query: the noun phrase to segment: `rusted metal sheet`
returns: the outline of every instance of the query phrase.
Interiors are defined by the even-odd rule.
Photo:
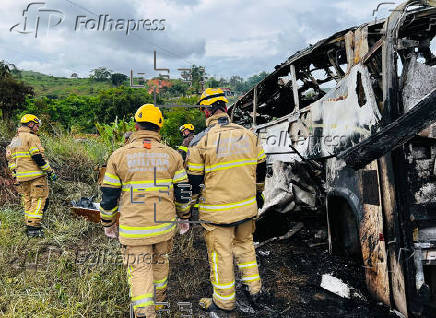
[[[71,207],[71,211],[73,215],[81,217],[83,217],[88,220],[94,223],[100,223],[100,214],[99,210],[90,209],[79,207]]]
[[[368,38],[368,27],[361,27],[363,28],[358,28],[354,33],[354,64],[358,64],[366,55],[369,51]]]
[[[390,285],[392,292],[393,307],[407,317],[408,316],[406,295],[405,288],[404,271],[401,260],[401,245],[399,241],[399,222],[397,218],[394,181],[394,174],[392,164],[392,158],[390,153],[378,160],[380,179],[380,190],[382,201],[382,205],[384,220],[384,236],[387,243],[386,249],[388,256],[388,262]]]
[[[74,216],[83,217],[88,220],[94,223],[100,223],[100,214],[99,210],[86,208],[80,207],[71,207],[71,212]],[[118,213],[116,223],[119,224],[119,215]]]
[[[386,248],[383,236],[383,214],[381,205],[363,204],[363,217],[360,224],[359,232],[362,254],[365,270],[368,289],[373,296],[384,303],[390,305],[390,292]],[[376,175],[377,184],[364,184],[361,177],[360,187],[361,195],[371,187],[377,187],[379,183],[378,178],[378,163],[374,161],[365,167],[364,171],[375,171]]]

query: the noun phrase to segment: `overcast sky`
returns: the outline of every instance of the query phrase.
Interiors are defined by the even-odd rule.
[[[127,75],[132,68],[134,73],[145,72],[147,79],[160,73],[153,70],[153,51],[157,50],[157,67],[170,69],[170,78],[180,77],[177,68],[186,68],[193,64],[204,65],[209,75],[219,77],[238,75],[245,77],[264,71],[270,72],[293,53],[340,30],[378,18],[386,16],[393,5],[384,5],[373,17],[373,11],[382,0],[357,1],[353,0],[192,0],[138,0],[120,1],[98,0],[50,0],[44,1],[2,0],[2,9],[0,15],[0,58],[16,65],[21,69],[36,71],[57,76],[69,76],[74,72],[85,78],[91,69],[102,66]],[[98,15],[107,15],[114,20],[121,19],[135,21],[130,23],[130,27],[141,19],[166,19],[158,25],[165,30],[148,31],[143,28],[143,22],[126,36],[126,30],[108,31],[89,30],[93,23],[90,19],[98,20]],[[30,3],[34,3],[25,14],[28,22],[25,29],[23,13]],[[35,25],[39,16],[38,34],[35,39]],[[76,21],[80,21],[79,30],[75,30]],[[122,20],[119,29],[123,28]]]

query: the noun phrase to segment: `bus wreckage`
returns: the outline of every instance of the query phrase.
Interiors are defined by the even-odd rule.
[[[267,154],[268,176],[265,187],[266,203],[261,213],[273,210],[284,213],[301,209],[326,210],[330,252],[352,256],[362,260],[368,289],[374,297],[407,316],[425,316],[436,311],[436,124],[436,58],[431,49],[436,31],[436,1],[407,1],[393,10],[388,18],[341,31],[291,56],[272,73],[229,108],[233,122],[249,127],[258,134]]]

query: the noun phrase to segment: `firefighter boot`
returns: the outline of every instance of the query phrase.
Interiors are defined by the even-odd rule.
[[[205,311],[210,313],[210,317],[218,318],[225,317],[231,318],[232,317],[236,317],[236,312],[233,310],[225,310],[218,307],[214,302],[212,298],[201,298],[199,302],[200,307]]]
[[[247,287],[244,291],[251,304],[255,309],[259,309],[263,307],[267,304],[270,297],[270,296],[263,288],[258,292],[254,294],[250,294],[250,293]]]
[[[38,237],[42,238],[44,237],[44,233],[41,227],[39,227],[27,226],[26,231],[27,236],[30,238],[34,237]]]

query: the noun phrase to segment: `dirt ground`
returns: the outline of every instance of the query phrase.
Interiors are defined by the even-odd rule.
[[[257,248],[257,256],[264,285],[270,296],[264,309],[260,311],[256,311],[248,305],[248,301],[244,296],[241,285],[237,283],[237,292],[238,306],[237,317],[361,317],[397,317],[389,308],[372,300],[365,287],[363,267],[357,262],[344,257],[329,255],[327,242],[325,238],[315,238],[315,234],[322,230],[326,233],[327,229],[322,215],[301,217],[285,216],[277,214],[259,222],[254,238],[261,241],[271,237],[271,233],[276,230],[281,234],[285,233],[290,226],[296,222],[304,222],[304,228],[289,239],[269,243]],[[193,317],[208,317],[198,309],[198,298],[211,296],[212,290],[208,281],[209,270],[206,258],[206,251],[201,228],[196,226],[188,242],[182,237],[176,236],[175,249],[171,258],[172,270],[170,277],[169,294],[170,304],[172,309],[171,316],[178,317],[187,311],[176,311],[180,308],[188,308],[176,304],[186,301],[193,310]],[[340,279],[361,294],[362,298],[344,299],[320,287],[322,274],[331,274]],[[189,255],[184,254],[189,250],[194,251]],[[313,248],[308,246],[313,244],[319,244]]]

